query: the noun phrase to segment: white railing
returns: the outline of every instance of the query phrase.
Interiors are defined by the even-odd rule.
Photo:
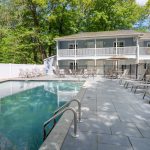
[[[140,55],[150,55],[150,47],[140,47],[139,54]]]
[[[120,55],[136,55],[136,53],[137,47],[133,46],[134,47],[117,47],[117,54]]]
[[[94,49],[96,48],[82,48],[76,49],[76,52],[75,51],[75,49],[62,49],[58,50],[58,57],[75,57],[75,53],[76,54],[76,57],[87,57],[92,56],[90,57],[101,56],[107,56],[122,55],[136,55],[137,48],[136,46],[133,46],[129,47],[117,47],[117,49],[114,47],[98,48]],[[148,54],[148,50],[146,48],[145,51],[142,53],[146,54],[144,53]]]
[[[110,48],[97,48],[96,51],[96,56],[107,56],[110,55],[108,56],[112,55],[116,55],[116,48],[112,47],[108,47]]]
[[[82,56],[86,57],[91,56],[95,56],[95,49],[93,48],[83,48],[85,49],[81,48],[83,49],[77,49],[76,52],[76,56],[78,57],[82,57]]]
[[[58,56],[61,57],[74,57],[75,55],[75,49],[61,49],[59,50],[58,51]]]

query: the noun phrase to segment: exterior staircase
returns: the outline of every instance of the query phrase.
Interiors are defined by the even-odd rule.
[[[46,72],[46,74],[51,75],[55,74],[53,73],[53,69],[56,68],[56,55],[49,57],[45,59],[44,60],[44,65]]]

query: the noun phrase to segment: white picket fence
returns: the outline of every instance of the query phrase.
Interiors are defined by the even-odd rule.
[[[19,77],[20,69],[24,70],[29,69],[27,70],[31,70],[35,68],[42,70],[43,68],[44,70],[44,65],[27,64],[4,64],[0,63],[0,79],[5,79],[10,78]]]

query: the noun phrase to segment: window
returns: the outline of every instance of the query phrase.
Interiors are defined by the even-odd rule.
[[[75,44],[73,43],[69,43],[68,45],[68,49],[75,49]],[[77,49],[77,45],[76,43],[76,47]]]
[[[147,47],[150,47],[150,42],[148,42],[147,45]]]
[[[97,41],[97,46],[98,48],[102,48],[104,46],[104,42],[102,41]]]
[[[92,41],[88,41],[87,44],[87,48],[94,48],[95,47],[95,43]]]
[[[125,45],[123,41],[117,41],[117,47],[124,47]],[[114,47],[116,47],[116,40],[114,43]]]

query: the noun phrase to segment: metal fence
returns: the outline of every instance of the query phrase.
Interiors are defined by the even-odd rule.
[[[99,75],[107,76],[111,71],[117,72],[119,74],[123,73],[124,70],[127,69],[129,70],[128,75],[129,77],[133,78],[137,78],[138,76],[139,75],[144,73],[142,72],[146,70],[146,73],[144,74],[150,74],[150,64],[146,64],[144,63],[142,64],[137,64],[121,65],[96,65],[98,66],[90,65],[75,65],[77,66],[62,65],[58,68],[61,69],[65,69],[66,74],[68,73],[69,75],[69,69],[73,71],[71,72],[84,72],[85,69],[90,70],[95,70],[96,74]]]

